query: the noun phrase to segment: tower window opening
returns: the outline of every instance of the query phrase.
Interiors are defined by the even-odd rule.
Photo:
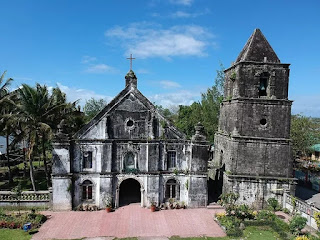
[[[267,92],[268,82],[269,74],[267,73],[262,73],[260,77],[260,84],[258,90],[259,88],[259,97],[267,96]]]

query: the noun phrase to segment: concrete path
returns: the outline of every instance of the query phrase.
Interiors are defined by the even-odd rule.
[[[213,219],[215,213],[222,210],[213,210],[204,208],[194,209],[164,210],[156,212],[151,212],[150,209],[141,208],[138,204],[131,204],[127,206],[122,207],[111,213],[105,211],[87,212],[77,212],[73,211],[67,212],[44,212],[49,218],[32,238],[33,240],[56,239],[75,239],[84,237],[98,239],[97,237],[116,237],[120,238],[129,237],[138,237],[143,240],[154,239],[163,240],[175,235],[183,237],[193,237],[200,236],[221,237],[226,235],[219,226]],[[108,240],[113,238],[99,238]]]

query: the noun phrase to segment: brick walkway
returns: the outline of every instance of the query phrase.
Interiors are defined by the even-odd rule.
[[[105,211],[87,212],[77,212],[73,211],[67,212],[44,212],[49,218],[41,228],[38,233],[33,236],[32,240],[57,239],[73,239],[86,237],[90,238],[102,236],[109,236],[121,238],[128,237],[169,237],[175,235],[183,237],[207,236],[216,237],[224,236],[226,235],[213,219],[214,213],[222,210],[213,210],[204,208],[196,209],[165,210],[151,213],[150,209],[141,208],[138,204],[132,204],[127,206],[119,208],[115,212],[109,213]]]

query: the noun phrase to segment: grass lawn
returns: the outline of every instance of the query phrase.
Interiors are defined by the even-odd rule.
[[[211,237],[197,237],[189,238],[171,237],[170,240],[228,240],[237,239],[256,240],[276,240],[281,239],[278,234],[268,227],[263,226],[259,227],[252,226],[248,226],[244,231],[244,236],[242,237],[237,238],[233,237],[219,237],[215,238]]]
[[[31,235],[27,232],[22,231],[24,230],[16,229],[0,229],[0,239],[3,240],[28,240],[32,238],[32,235]]]

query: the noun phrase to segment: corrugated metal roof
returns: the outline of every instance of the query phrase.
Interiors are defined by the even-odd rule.
[[[320,152],[320,144],[316,144],[312,146],[311,149],[314,151]]]

